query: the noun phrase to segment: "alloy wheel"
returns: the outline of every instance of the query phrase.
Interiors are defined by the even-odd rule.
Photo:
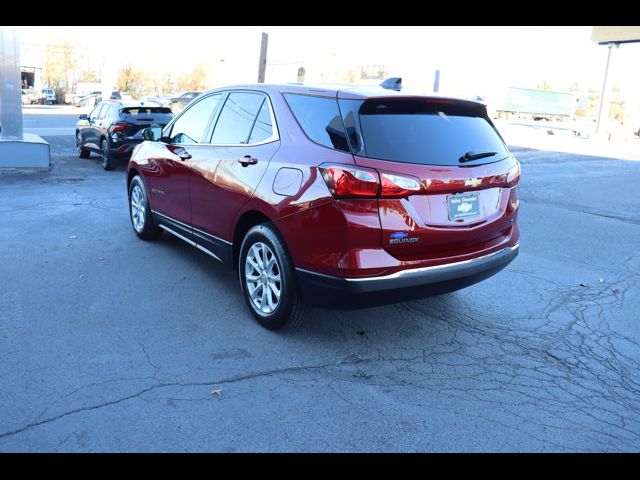
[[[102,164],[105,169],[109,164],[109,149],[108,145],[106,141],[103,141],[101,145]]]
[[[276,310],[280,302],[282,290],[282,282],[279,264],[274,253],[270,247],[260,241],[252,245],[247,253],[245,260],[245,283],[252,307],[260,314],[271,314]]]
[[[134,227],[137,232],[142,232],[144,226],[146,215],[146,205],[144,193],[139,185],[135,185],[132,190],[130,200],[130,207],[132,222]]]

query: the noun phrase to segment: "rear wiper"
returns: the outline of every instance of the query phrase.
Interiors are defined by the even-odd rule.
[[[488,157],[493,156],[497,154],[497,152],[496,152],[490,151],[492,152],[480,152],[482,153],[467,152],[457,160],[461,163],[463,163],[479,159]]]

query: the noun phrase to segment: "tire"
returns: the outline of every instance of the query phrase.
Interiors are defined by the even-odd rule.
[[[134,230],[139,237],[144,240],[153,240],[158,238],[162,235],[163,230],[155,225],[151,211],[147,193],[143,182],[140,176],[136,175],[130,182],[128,195],[129,205],[129,210],[131,223]]]
[[[294,266],[287,252],[285,245],[273,226],[269,223],[265,223],[253,227],[248,231],[243,240],[240,251],[238,269],[241,286],[247,306],[259,324],[270,330],[277,330],[283,328],[288,328],[301,324],[307,312],[307,308],[303,303],[296,276]],[[270,266],[264,270],[262,261],[265,257]],[[280,291],[279,299],[275,292]],[[252,283],[251,277],[256,278]],[[262,293],[266,290],[267,294]]]
[[[111,153],[109,143],[107,139],[102,139],[100,143],[100,149],[102,161],[102,165],[103,169],[109,171],[114,169],[116,165],[116,162]]]
[[[81,136],[80,132],[76,132],[76,147],[77,155],[81,158],[86,159],[90,157],[90,151],[82,146],[82,143]]]

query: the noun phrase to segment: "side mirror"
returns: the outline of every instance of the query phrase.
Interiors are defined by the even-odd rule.
[[[150,126],[152,127],[145,128],[142,135],[144,140],[151,141],[159,141],[162,137],[162,128],[158,126]]]
[[[86,114],[81,114],[80,116],[79,114],[79,119],[82,120],[86,120],[88,119],[88,115]]]

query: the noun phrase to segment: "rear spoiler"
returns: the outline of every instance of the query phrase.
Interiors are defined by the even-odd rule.
[[[125,114],[131,114],[131,111],[138,110],[142,110],[144,114],[171,114],[172,112],[169,107],[155,106],[150,106],[140,105],[138,106],[129,106],[121,108],[121,112]]]
[[[402,87],[402,78],[400,77],[392,77],[390,78],[385,80],[378,85],[382,87],[382,88],[399,91],[401,91]]]

